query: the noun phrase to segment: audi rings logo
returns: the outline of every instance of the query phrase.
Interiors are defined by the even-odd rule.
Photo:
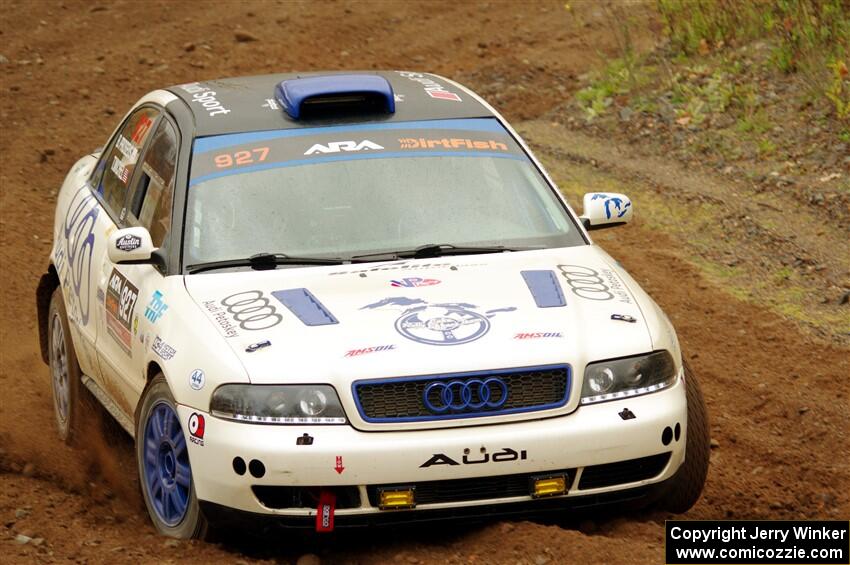
[[[423,395],[423,401],[426,408],[434,414],[440,414],[448,412],[474,411],[485,409],[498,409],[506,403],[508,396],[508,386],[504,381],[498,378],[489,378],[484,380],[472,379],[464,381],[456,380],[447,382],[443,381],[432,382],[426,386]]]
[[[276,325],[282,321],[282,317],[271,304],[261,291],[255,290],[234,294],[223,299],[221,303],[232,316],[242,329],[252,331],[268,329]]]
[[[604,301],[613,299],[614,295],[604,281],[598,271],[584,266],[572,265],[558,265],[558,268],[575,295],[587,299],[600,301]]]

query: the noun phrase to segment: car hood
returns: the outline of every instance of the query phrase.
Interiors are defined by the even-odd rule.
[[[569,248],[349,265],[186,275],[185,282],[188,293],[240,359],[253,383],[329,383],[344,391],[356,379],[471,371],[568,363],[576,372],[590,361],[652,351],[652,340],[641,309],[651,307],[645,294],[627,286],[636,284],[598,247],[589,245]]]

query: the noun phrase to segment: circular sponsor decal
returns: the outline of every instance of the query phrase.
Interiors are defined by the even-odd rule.
[[[205,375],[202,369],[195,369],[190,375],[189,381],[190,383],[190,387],[195,390],[199,390],[203,388],[205,384]]]
[[[404,314],[396,322],[396,328],[399,333],[407,338],[420,343],[432,345],[457,345],[477,340],[488,332],[490,328],[490,322],[488,318],[476,312],[459,307],[430,306],[421,310]]]
[[[192,413],[189,419],[188,425],[190,434],[195,437],[200,438],[204,438],[205,426],[205,420],[203,415],[196,413]]]

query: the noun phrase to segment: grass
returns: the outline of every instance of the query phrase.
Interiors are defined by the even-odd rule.
[[[726,46],[738,46],[759,40],[771,49],[765,64],[782,73],[795,75],[806,85],[809,95],[828,100],[839,119],[850,119],[850,74],[847,61],[850,56],[850,5],[843,0],[657,0],[656,5],[670,42],[668,50],[641,57],[637,56],[631,42],[631,30],[633,23],[616,3],[605,11],[617,38],[619,57],[610,61],[591,84],[577,93],[576,99],[589,121],[607,113],[615,97],[628,95],[632,109],[654,111],[659,106],[653,96],[661,83],[673,93],[669,101],[682,125],[699,125],[709,116],[731,111],[742,116],[739,120],[739,132],[761,135],[772,126],[757,111],[760,93],[757,87],[745,81],[734,80],[747,72],[739,60],[723,58]],[[710,75],[702,60],[719,54],[721,58],[718,68]]]
[[[554,168],[555,179],[562,191],[571,203],[580,205],[583,194],[590,191],[624,193],[630,196],[635,204],[635,219],[642,227],[671,235],[675,240],[688,242],[681,250],[686,259],[695,266],[706,280],[736,299],[765,307],[790,320],[833,333],[850,333],[850,317],[841,309],[821,307],[812,302],[812,293],[799,273],[789,266],[777,266],[764,273],[751,269],[747,260],[731,266],[715,258],[730,252],[733,256],[738,251],[735,245],[724,238],[724,229],[719,219],[725,216],[724,208],[711,202],[687,203],[668,198],[639,183],[626,184],[586,166],[571,164],[568,169]],[[776,228],[765,223],[765,228]]]

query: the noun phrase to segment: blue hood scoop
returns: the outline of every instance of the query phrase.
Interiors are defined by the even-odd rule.
[[[562,290],[554,271],[548,270],[526,270],[521,273],[536,303],[539,308],[561,307],[566,306],[566,301]]]
[[[310,291],[305,288],[299,288],[285,290],[273,291],[272,295],[285,306],[298,318],[307,326],[317,326],[337,324],[338,320],[330,312]]]
[[[341,112],[363,114],[386,113],[391,114],[395,112],[394,92],[389,82],[384,77],[370,74],[338,74],[291,79],[280,82],[275,89],[275,97],[289,116],[296,120],[308,117],[320,117]]]

